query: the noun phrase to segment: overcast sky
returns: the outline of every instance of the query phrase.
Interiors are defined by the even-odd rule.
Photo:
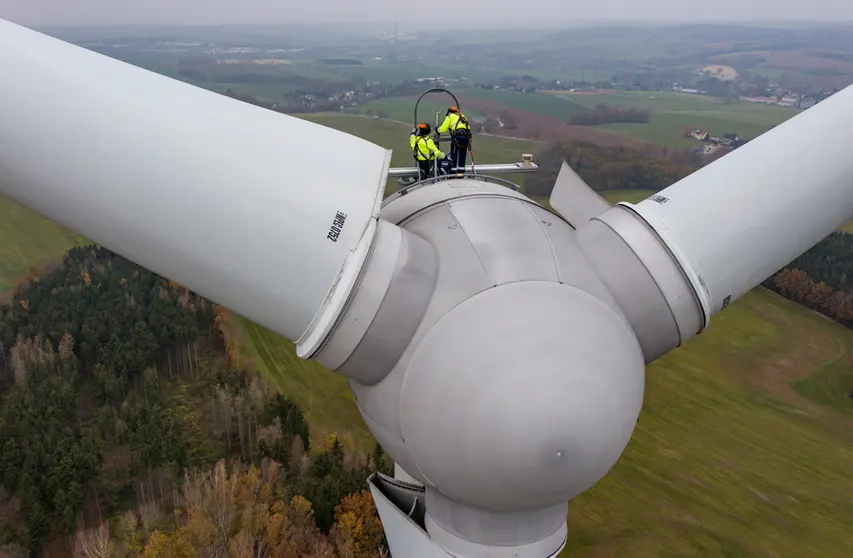
[[[594,0],[466,0],[449,2],[440,0],[428,2],[405,0],[0,0],[0,17],[26,25],[85,24],[266,24],[361,22],[442,22],[453,21],[455,27],[479,23],[542,22],[544,27],[574,19],[637,19],[677,21],[746,20],[822,20],[826,21],[853,20],[853,0]]]

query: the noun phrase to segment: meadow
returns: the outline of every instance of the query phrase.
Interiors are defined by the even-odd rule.
[[[685,127],[707,131],[712,135],[721,136],[726,133],[736,133],[751,140],[802,111],[796,109],[765,105],[743,101],[728,103],[710,97],[669,92],[619,91],[609,91],[592,94],[581,94],[563,93],[551,95],[573,105],[580,105],[592,109],[599,104],[606,104],[612,107],[646,109],[651,111],[650,123],[615,123],[603,125],[599,128],[620,133],[655,144],[673,147],[695,147],[700,144],[694,139],[684,137]]]
[[[822,317],[762,289],[756,289],[718,315],[706,331],[648,367],[644,408],[629,446],[614,469],[591,490],[570,503],[568,545],[561,557],[638,556],[754,556],[758,557],[849,556],[853,550],[853,503],[849,498],[853,484],[847,468],[853,457],[853,418],[818,397],[793,389],[791,383],[812,377],[849,379],[853,334]]]
[[[395,167],[414,167],[414,162],[409,144],[409,137],[413,126],[398,122],[374,118],[337,114],[308,114],[299,117],[322,124],[359,137],[393,150],[391,165]],[[480,135],[474,138],[472,146],[475,164],[496,163],[511,163],[521,161],[521,153],[536,153],[536,146],[535,142]],[[396,183],[392,178],[387,185],[386,194],[396,191]],[[517,182],[523,186],[523,175],[518,175]],[[440,144],[440,149],[449,150],[448,146]]]
[[[84,243],[85,239],[68,230],[44,218],[0,195],[0,295],[6,292],[16,280],[23,276],[29,269],[47,260],[58,258],[72,246]]]
[[[557,122],[568,122],[574,115],[590,112],[601,103],[616,108],[648,109],[651,113],[649,123],[614,123],[584,128],[590,131],[610,131],[656,145],[693,148],[700,145],[698,141],[685,135],[685,127],[706,131],[717,136],[733,132],[751,140],[802,111],[795,109],[764,105],[744,101],[728,103],[710,97],[669,92],[615,91],[588,93],[549,92],[526,93],[500,90],[471,89],[454,89],[465,110],[472,115],[492,114],[502,106],[550,118]],[[357,109],[361,114],[385,114],[390,119],[411,122],[414,99],[407,97],[391,97],[368,102]],[[432,120],[431,110],[447,109],[448,103],[437,96],[427,98],[421,103],[420,118]]]
[[[461,95],[487,102],[503,104],[513,108],[551,117],[561,122],[568,122],[573,115],[591,112],[595,105],[590,107],[582,103],[558,96],[539,93],[525,93],[514,91],[475,88],[475,89],[459,90]]]
[[[356,108],[358,114],[367,115],[377,115],[381,113],[386,119],[408,123],[414,123],[414,113],[417,97],[410,97],[388,97],[369,101]],[[423,98],[418,106],[418,122],[428,122],[433,126],[435,122],[435,112],[439,112],[439,122],[443,121],[447,109],[453,105],[453,100],[450,96],[440,93],[433,93]],[[463,112],[470,117],[482,116],[482,111],[470,110],[460,101]],[[461,92],[469,90],[453,90],[457,95]]]
[[[853,459],[853,401],[843,395],[852,386],[853,332],[766,290],[755,289],[714,318],[707,330],[648,367],[644,408],[630,444],[616,466],[598,484],[569,504],[569,543],[562,555],[568,558],[625,556],[645,558],[670,556],[845,557],[853,556],[853,478],[848,472]],[[239,322],[245,356],[286,395],[303,407],[315,428],[349,433],[358,447],[364,447],[370,439],[342,376],[296,358],[291,342],[242,318]],[[7,200],[0,200],[0,280],[5,289],[21,271],[80,242],[78,237]],[[394,165],[409,164],[405,125],[337,115],[311,115],[311,119],[396,149]],[[528,147],[512,140],[481,138],[481,149],[498,158],[512,157]],[[651,192],[615,191],[605,194],[610,201],[639,201]]]
[[[476,101],[501,104],[511,108],[522,110],[550,117],[562,122],[567,121],[574,114],[590,112],[590,108],[555,95],[522,93],[520,92],[472,88],[449,89],[459,98],[464,112],[473,116],[485,114]],[[415,97],[390,97],[364,103],[359,109],[361,113],[384,111],[391,119],[411,121]],[[446,109],[452,101],[449,96],[438,94],[427,96],[421,103],[419,113],[422,118],[432,110]],[[467,106],[465,102],[466,98],[474,101],[474,107]]]

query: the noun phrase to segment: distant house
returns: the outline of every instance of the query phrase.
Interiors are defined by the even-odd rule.
[[[691,133],[692,137],[700,141],[708,141],[710,135],[708,132],[697,130],[696,130]]]
[[[745,144],[748,140],[742,137],[735,133],[725,133],[721,141],[721,144],[727,147],[737,148]]]
[[[777,101],[777,99],[772,97],[757,97],[759,96],[754,97],[744,96],[746,97],[741,97],[743,101],[751,102],[769,104],[775,104]]]
[[[812,98],[801,98],[797,104],[797,108],[804,109],[809,108],[813,106],[817,103],[816,99]]]
[[[677,92],[684,93],[684,94],[703,95],[705,94],[705,92],[694,88],[686,88],[675,86],[672,89]]]
[[[783,107],[793,107],[799,102],[799,98],[795,96],[785,95],[776,104]]]

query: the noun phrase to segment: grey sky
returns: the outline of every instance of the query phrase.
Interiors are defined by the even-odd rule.
[[[539,22],[546,26],[575,19],[631,19],[708,21],[713,20],[821,20],[828,21],[853,20],[853,0],[811,0],[807,2],[792,0],[663,0],[466,0],[460,2],[395,0],[0,0],[0,17],[26,25],[68,24],[210,24],[382,22],[438,23],[453,18],[455,28],[470,23],[508,23],[519,20],[527,24]]]

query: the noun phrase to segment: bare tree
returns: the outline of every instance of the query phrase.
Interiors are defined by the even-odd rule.
[[[159,521],[162,516],[162,512],[159,506],[156,502],[150,502],[144,504],[139,507],[139,513],[142,525],[146,531],[150,532],[154,530],[158,521]]]
[[[77,531],[73,554],[74,558],[113,558],[116,548],[116,546],[111,539],[108,527],[106,522],[98,527],[93,529]]]

